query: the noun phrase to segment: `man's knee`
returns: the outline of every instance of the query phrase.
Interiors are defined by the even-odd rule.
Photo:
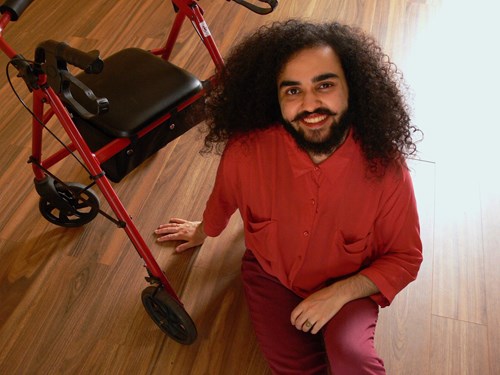
[[[346,365],[352,364],[354,367],[358,367],[366,363],[372,363],[374,360],[378,362],[378,356],[372,343],[356,343],[352,340],[345,340],[341,342],[329,343],[327,350],[330,363],[342,363]]]
[[[374,344],[374,336],[376,323],[378,315],[378,308],[370,299],[360,299],[352,302],[346,305],[324,328],[323,333],[327,355],[334,375],[350,374],[354,373],[359,374],[385,374],[384,366],[375,349]]]

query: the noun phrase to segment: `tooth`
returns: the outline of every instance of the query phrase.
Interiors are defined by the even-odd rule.
[[[307,123],[314,124],[324,120],[327,116],[325,115],[316,117],[309,118],[305,118],[304,121]]]

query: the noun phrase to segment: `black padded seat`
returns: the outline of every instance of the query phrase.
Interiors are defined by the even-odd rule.
[[[76,77],[95,92],[96,97],[106,97],[109,101],[109,111],[87,120],[91,124],[110,136],[115,137],[131,137],[155,119],[171,111],[178,105],[202,89],[202,83],[194,76],[188,72],[144,50],[136,48],[129,48],[118,52],[104,59],[104,70],[98,74],[89,74],[81,73]],[[72,90],[74,98],[81,103],[86,101],[80,89]]]

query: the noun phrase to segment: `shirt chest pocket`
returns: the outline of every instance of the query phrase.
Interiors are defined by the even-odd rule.
[[[341,230],[337,230],[334,234],[333,241],[324,258],[324,265],[322,268],[322,274],[325,280],[331,280],[350,275],[355,273],[369,264],[373,250],[372,233],[356,238],[345,236]]]
[[[348,238],[339,230],[338,232],[337,245],[347,253],[350,254],[360,254],[366,252],[371,247],[372,243],[372,236],[371,232],[365,236],[361,238],[351,239],[353,238]]]
[[[245,224],[245,241],[247,249],[249,249],[259,254],[263,258],[270,262],[274,261],[276,258],[275,252],[277,248],[277,224],[275,220],[253,221],[248,220]]]

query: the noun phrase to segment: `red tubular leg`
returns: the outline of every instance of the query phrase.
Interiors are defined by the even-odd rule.
[[[104,175],[96,156],[92,152],[78,131],[66,109],[51,87],[44,89],[45,97],[73,143],[74,147],[79,153],[88,169],[96,179],[96,183],[115,214],[119,220],[125,223],[124,229],[135,248],[145,263],[147,268],[152,276],[160,281],[164,289],[176,300],[181,303],[175,292],[169,283],[165,275],[156,261],[126,210],[116,194],[109,181]]]

